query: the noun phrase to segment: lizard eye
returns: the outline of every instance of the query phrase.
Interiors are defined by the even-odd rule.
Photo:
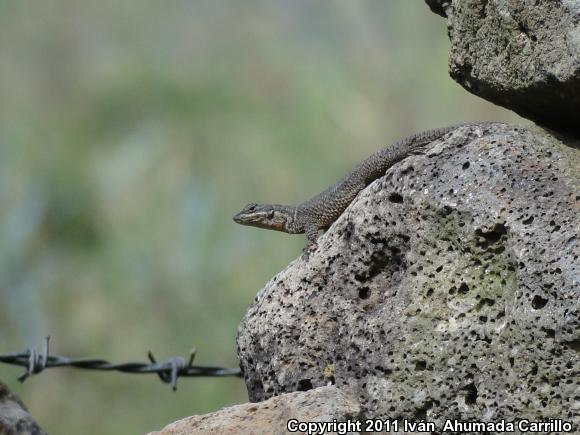
[[[250,205],[246,207],[246,209],[248,212],[252,212],[256,210],[256,204],[250,204]]]

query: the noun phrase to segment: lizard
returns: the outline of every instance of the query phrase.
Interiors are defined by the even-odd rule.
[[[380,177],[393,165],[411,155],[421,154],[430,143],[461,127],[471,125],[478,125],[473,123],[464,123],[445,127],[428,130],[409,136],[376,152],[354,167],[352,171],[343,177],[332,186],[313,197],[298,205],[266,204],[250,203],[232,218],[238,224],[279,231],[291,234],[306,234],[308,242],[304,252],[316,249],[319,230],[326,230],[343,212],[358,194],[362,190],[372,182]]]

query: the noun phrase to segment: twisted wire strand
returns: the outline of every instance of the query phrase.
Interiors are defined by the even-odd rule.
[[[196,351],[194,347],[191,351],[188,359],[178,356],[157,362],[151,351],[148,352],[149,363],[139,362],[129,362],[115,364],[103,359],[93,358],[83,358],[75,359],[49,354],[49,343],[50,337],[45,337],[43,349],[40,353],[31,348],[23,352],[0,355],[0,362],[7,364],[25,367],[24,373],[17,378],[22,383],[30,376],[41,373],[45,368],[66,367],[88,370],[113,371],[134,374],[157,374],[163,383],[169,384],[175,392],[177,385],[177,378],[182,377],[242,377],[241,370],[237,368],[227,368],[216,366],[193,366]]]

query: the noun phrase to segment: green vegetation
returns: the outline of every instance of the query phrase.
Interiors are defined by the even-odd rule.
[[[314,3],[305,0],[160,2],[143,1],[29,2],[0,0],[0,329],[0,354],[40,345],[45,334],[53,335],[53,352],[73,357],[102,357],[113,361],[144,360],[149,348],[161,359],[198,347],[197,363],[236,366],[235,339],[237,325],[258,289],[302,250],[304,238],[235,226],[230,217],[249,201],[296,202],[320,191],[377,148],[417,130],[468,120],[515,120],[514,116],[468,94],[447,77],[445,22],[420,2],[335,1]],[[246,400],[244,382],[236,379],[182,379],[176,394],[153,377],[53,369],[18,385],[19,369],[0,365],[0,377],[20,396],[44,428],[54,434],[111,434],[148,432],[186,415],[203,413]]]

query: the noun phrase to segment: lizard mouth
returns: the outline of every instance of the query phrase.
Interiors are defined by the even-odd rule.
[[[250,215],[243,213],[239,213],[233,216],[234,222],[241,225],[267,229],[279,231],[285,231],[284,221],[277,219],[265,219],[264,216]]]
[[[250,215],[245,213],[241,212],[233,216],[233,221],[241,225],[252,226],[260,227],[265,224],[260,216]]]
[[[239,212],[238,214],[234,215],[233,218],[234,222],[238,223],[239,224],[244,224],[245,221],[244,220],[240,214]]]

